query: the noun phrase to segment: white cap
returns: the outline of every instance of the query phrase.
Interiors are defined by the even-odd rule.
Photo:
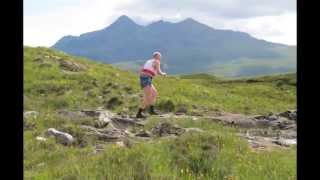
[[[159,55],[161,58],[161,53],[157,51],[153,53],[153,57],[156,57],[154,56]]]

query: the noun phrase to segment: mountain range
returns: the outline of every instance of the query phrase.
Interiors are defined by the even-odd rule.
[[[230,30],[216,29],[190,18],[184,20],[176,23],[167,22],[162,20],[154,22],[145,26],[137,24],[127,16],[123,15],[106,28],[99,30],[82,34],[79,36],[64,36],[51,47],[73,55],[86,57],[91,59],[116,65],[125,69],[137,70],[140,65],[146,60],[149,59],[154,51],[160,51],[163,55],[162,65],[164,70],[171,74],[210,73],[223,76],[248,76],[290,72],[295,72],[296,68],[296,46],[289,46],[284,44],[274,43],[255,38],[248,33]]]

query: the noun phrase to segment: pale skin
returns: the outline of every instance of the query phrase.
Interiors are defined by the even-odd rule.
[[[156,88],[152,85],[150,86],[148,86],[144,87],[143,92],[143,101],[141,107],[143,109],[147,108],[149,106],[154,104],[156,100],[158,94]],[[167,74],[163,72],[162,73],[160,66],[161,55],[157,55],[153,58],[157,60],[155,61],[154,66],[156,70],[158,75],[162,75],[164,76]]]

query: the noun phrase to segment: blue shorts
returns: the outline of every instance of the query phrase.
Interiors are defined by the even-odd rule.
[[[142,89],[147,86],[151,86],[152,82],[152,77],[144,75],[141,75],[140,78],[140,84]]]

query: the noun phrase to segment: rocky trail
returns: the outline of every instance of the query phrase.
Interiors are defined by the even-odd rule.
[[[149,131],[145,130],[144,126],[148,119],[138,119],[128,116],[115,114],[107,110],[100,109],[98,110],[90,110],[72,111],[62,110],[55,112],[60,116],[65,117],[74,121],[85,118],[91,118],[92,123],[85,125],[80,123],[79,127],[83,133],[87,136],[93,137],[97,139],[96,152],[102,151],[105,143],[113,143],[118,146],[125,147],[129,147],[133,144],[143,141],[151,141],[155,138],[174,138],[190,131],[195,131],[200,133],[206,131],[198,128],[184,128],[167,121],[161,121],[157,124]],[[241,114],[223,113],[214,112],[203,115],[189,115],[182,113],[168,113],[157,116],[162,119],[175,118],[190,118],[195,121],[202,119],[208,119],[228,126],[237,127],[238,135],[247,140],[251,147],[256,150],[266,150],[274,148],[286,148],[296,144],[296,118],[296,111],[290,110],[279,114],[272,114],[265,116],[249,116]],[[58,143],[66,145],[72,145],[77,138],[66,132],[53,128],[49,128],[43,135],[36,138],[39,141],[45,141],[50,137],[54,137]],[[23,116],[27,120],[37,117],[39,113],[35,111],[26,111]],[[24,124],[25,128],[28,125]]]

